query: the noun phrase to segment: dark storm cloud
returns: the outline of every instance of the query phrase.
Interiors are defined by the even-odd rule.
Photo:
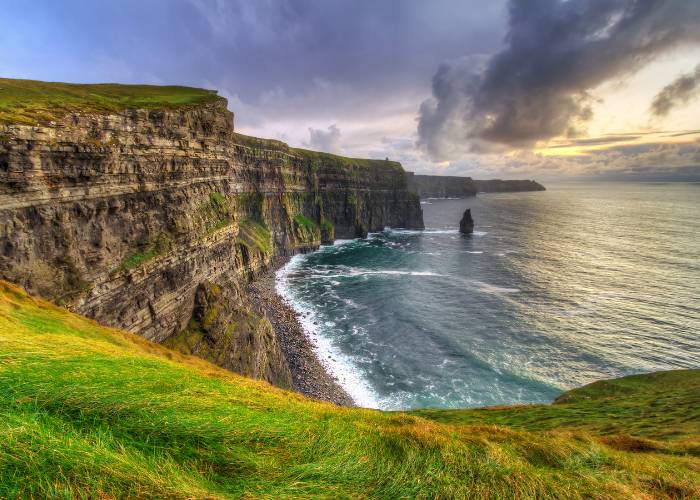
[[[613,78],[624,76],[639,69],[661,53],[684,43],[700,43],[700,1],[690,0],[511,0],[509,12],[509,24],[505,48],[485,62],[466,59],[442,65],[433,78],[433,97],[421,106],[419,128],[420,144],[436,159],[446,159],[468,151],[491,150],[493,145],[530,146],[536,141],[562,135],[575,135],[580,126],[592,117],[591,105],[593,100],[589,90]]]
[[[656,95],[651,105],[651,110],[654,115],[659,116],[665,116],[676,106],[686,103],[700,91],[700,64],[698,64],[693,72],[681,76],[665,87]]]
[[[96,2],[92,0],[41,1],[9,0],[3,3],[3,28],[0,32],[0,71],[6,76],[68,81],[102,81],[172,83],[217,88],[230,97],[235,97],[239,120],[264,121],[293,117],[302,121],[324,116],[328,119],[377,114],[377,107],[406,95],[414,97],[413,108],[427,89],[425,76],[433,71],[437,60],[458,57],[466,46],[477,52],[491,52],[497,48],[504,19],[502,2],[452,0],[387,2],[371,0],[340,1],[336,0],[122,0],[118,2]]]

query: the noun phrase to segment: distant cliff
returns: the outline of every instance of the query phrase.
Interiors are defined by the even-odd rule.
[[[419,175],[408,171],[407,176],[409,190],[417,194],[422,198],[460,198],[474,196],[478,193],[478,189],[474,181],[469,177],[426,175]]]
[[[49,84],[1,80],[1,99],[14,104],[13,90],[20,90],[17,109],[0,109],[0,277],[107,325],[122,328],[206,359],[240,373],[289,387],[290,374],[267,319],[255,315],[243,287],[253,275],[268,268],[275,257],[308,251],[334,239],[358,237],[386,227],[423,228],[419,198],[407,190],[405,173],[398,162],[353,159],[292,148],[281,142],[236,135],[226,101],[210,92],[186,88]],[[124,107],[123,102],[140,102],[142,93],[148,93],[139,108]],[[41,111],[27,111],[34,105]]]
[[[545,187],[533,180],[474,180],[470,177],[427,175],[423,175],[407,172],[408,189],[423,198],[461,198],[474,196],[478,193],[533,191],[544,191]]]
[[[505,180],[496,179],[492,180],[478,180],[474,181],[479,193],[508,192],[535,191],[545,191],[545,187],[533,180]]]

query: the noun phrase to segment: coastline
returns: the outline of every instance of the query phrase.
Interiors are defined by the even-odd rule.
[[[292,376],[293,390],[316,400],[331,402],[341,406],[355,406],[355,402],[330,373],[317,356],[312,342],[298,319],[297,314],[276,291],[275,283],[277,271],[289,262],[290,257],[276,258],[269,269],[258,275],[246,287],[247,294],[256,309],[270,321],[283,354],[287,362]]]

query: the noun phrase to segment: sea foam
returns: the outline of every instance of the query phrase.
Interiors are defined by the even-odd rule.
[[[352,398],[358,406],[370,408],[379,408],[379,404],[369,383],[348,357],[337,348],[328,336],[324,334],[324,330],[333,327],[320,319],[318,313],[312,306],[295,296],[288,284],[289,276],[295,272],[307,256],[300,254],[295,256],[276,273],[275,287],[277,292],[283,299],[297,314],[299,320],[306,334],[311,341],[318,359]]]

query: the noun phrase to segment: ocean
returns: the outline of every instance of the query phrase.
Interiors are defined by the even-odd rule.
[[[317,354],[360,406],[388,409],[432,407],[451,408],[552,401],[562,391],[601,379],[657,370],[700,367],[700,184],[696,183],[600,183],[548,185],[546,192],[485,194],[468,199],[422,201],[426,231],[388,228],[363,240],[341,241],[312,253],[294,257],[277,275],[277,289],[301,316],[305,329],[317,345]],[[466,237],[456,231],[464,209],[471,208],[475,223],[475,234]]]

